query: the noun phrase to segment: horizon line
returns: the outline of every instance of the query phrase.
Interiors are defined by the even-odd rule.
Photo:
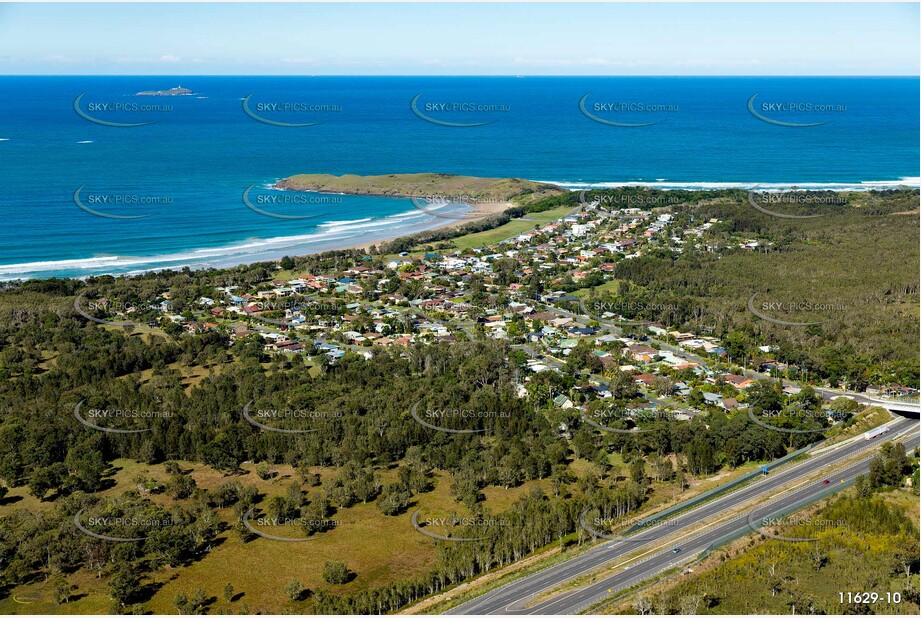
[[[468,78],[472,77],[485,78],[584,78],[588,77],[633,78],[795,78],[912,78],[921,80],[921,74],[741,74],[558,74],[409,74],[405,73],[377,74],[320,73],[306,74],[204,73],[81,73],[0,73],[0,77],[354,77],[371,78],[416,77]]]

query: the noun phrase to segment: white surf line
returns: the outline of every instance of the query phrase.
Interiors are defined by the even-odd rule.
[[[708,529],[723,522],[741,519],[748,516],[732,514],[723,517],[705,525],[701,528],[697,528],[668,542],[646,551],[618,564],[608,567],[609,571],[631,564],[638,565],[655,556],[648,556],[645,561],[640,559],[651,553],[657,553],[665,547],[689,537],[695,538],[705,534]],[[752,509],[766,507],[786,497],[805,485],[816,482],[811,478],[789,487],[785,487],[781,493],[772,497],[767,501],[760,504],[752,505]],[[585,588],[583,587],[547,600],[536,607],[546,603],[559,601],[579,592]],[[841,470],[842,473],[852,469],[873,458],[875,454],[857,461]],[[536,595],[529,595],[507,605],[504,609],[510,612],[512,606],[531,598]],[[585,570],[573,576],[574,578],[605,565],[599,565]],[[833,462],[816,469],[815,474],[835,464]],[[860,449],[852,455],[857,455],[866,449]],[[748,509],[743,504],[738,507]],[[615,549],[615,547],[608,547],[605,549]],[[683,514],[689,514],[694,511],[689,511]],[[907,438],[912,437],[899,434]],[[533,615],[537,611],[528,613]]]

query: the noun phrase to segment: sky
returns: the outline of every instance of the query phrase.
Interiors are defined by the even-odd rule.
[[[89,75],[919,75],[919,3],[830,3],[484,4],[13,4],[0,4],[0,75]]]

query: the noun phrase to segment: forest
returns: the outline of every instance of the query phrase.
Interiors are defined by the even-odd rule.
[[[375,504],[382,518],[401,516],[445,474],[456,509],[487,519],[499,517],[506,525],[477,529],[475,543],[438,542],[438,566],[426,573],[353,594],[341,594],[334,583],[355,576],[332,564],[326,588],[291,592],[319,613],[387,612],[550,545],[588,541],[577,520],[586,507],[619,519],[645,509],[655,486],[665,483],[684,491],[692,479],[779,457],[822,437],[821,400],[810,387],[788,398],[777,380],[763,380],[745,394],[753,414],[806,409],[816,414],[784,414],[776,421],[814,434],[783,434],[752,422],[747,411],[708,410],[707,415],[680,422],[662,416],[627,418],[637,396],[630,376],[603,405],[594,399],[583,371],[597,368],[590,348],[577,347],[561,373],[543,372],[522,383],[527,355],[507,342],[484,339],[400,348],[369,348],[370,360],[350,351],[334,363],[301,355],[269,355],[259,334],[232,339],[226,327],[192,334],[176,328],[100,325],[76,310],[73,300],[80,294],[136,305],[168,289],[174,311],[185,313],[200,296],[218,297],[217,286],[263,287],[281,269],[332,275],[361,264],[379,267],[391,293],[419,293],[384,266],[384,256],[344,251],[218,270],[161,272],[135,276],[7,283],[0,292],[0,581],[3,591],[28,582],[53,581],[61,604],[72,596],[67,577],[82,570],[106,579],[117,612],[141,612],[150,596],[149,577],[156,570],[199,562],[222,537],[252,541],[244,516],[305,520],[304,536],[327,534],[326,522],[359,505]],[[856,196],[849,210],[805,226],[740,208],[744,192],[689,193],[685,204],[672,207],[678,217],[719,220],[713,242],[728,229],[770,242],[776,251],[672,254],[662,251],[615,263],[621,301],[670,309],[631,316],[722,337],[731,357],[757,363],[759,345],[775,345],[776,356],[816,378],[858,389],[882,378],[917,387],[918,282],[916,218],[898,213],[918,207],[917,192]],[[805,328],[787,328],[761,320],[744,309],[752,291],[778,290],[850,303],[854,311]],[[500,262],[488,288],[480,278],[469,281],[476,304],[507,302],[493,284],[520,281],[531,296],[559,285],[523,275],[513,262]],[[123,495],[101,499],[96,493],[111,488],[114,459],[168,467],[168,480],[137,478]],[[283,495],[268,496],[251,485],[240,469],[248,462],[267,470],[283,463],[299,472]],[[591,419],[615,412],[611,427],[642,426],[642,433],[599,432],[576,410],[554,406],[553,395],[561,392],[586,405]],[[486,510],[483,492],[520,487],[546,480],[545,488],[532,487],[500,514]],[[188,462],[209,467],[227,478],[218,488],[202,490],[184,469]],[[904,473],[904,465],[882,462],[865,483],[870,494]],[[3,498],[13,488],[25,488],[43,507],[32,513]],[[114,544],[81,531],[73,522],[101,522],[95,533],[142,541]],[[176,608],[189,614],[206,611],[202,598],[176,598]],[[259,417],[280,431],[266,430],[248,421],[243,409],[270,415]],[[555,207],[578,194],[536,202],[527,208]],[[335,468],[335,478],[319,483],[312,468]],[[417,421],[418,414],[449,431],[438,431]],[[789,277],[809,266],[810,278]]]

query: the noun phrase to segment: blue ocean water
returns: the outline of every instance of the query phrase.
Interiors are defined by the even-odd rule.
[[[410,199],[310,196],[310,203],[294,203],[291,196],[268,188],[274,181],[297,173],[366,174],[437,172],[551,181],[570,188],[638,183],[666,187],[749,186],[887,187],[902,183],[917,186],[919,174],[918,78],[790,78],[296,77],[6,77],[0,77],[0,279],[135,272],[153,268],[222,266],[369,242],[445,223],[414,207]],[[166,89],[181,85],[195,94],[170,97],[135,96],[138,91]],[[256,212],[241,197],[250,186],[249,204],[273,214],[311,218],[283,219]],[[122,127],[103,123],[150,124]],[[152,111],[131,107],[160,106]]]

